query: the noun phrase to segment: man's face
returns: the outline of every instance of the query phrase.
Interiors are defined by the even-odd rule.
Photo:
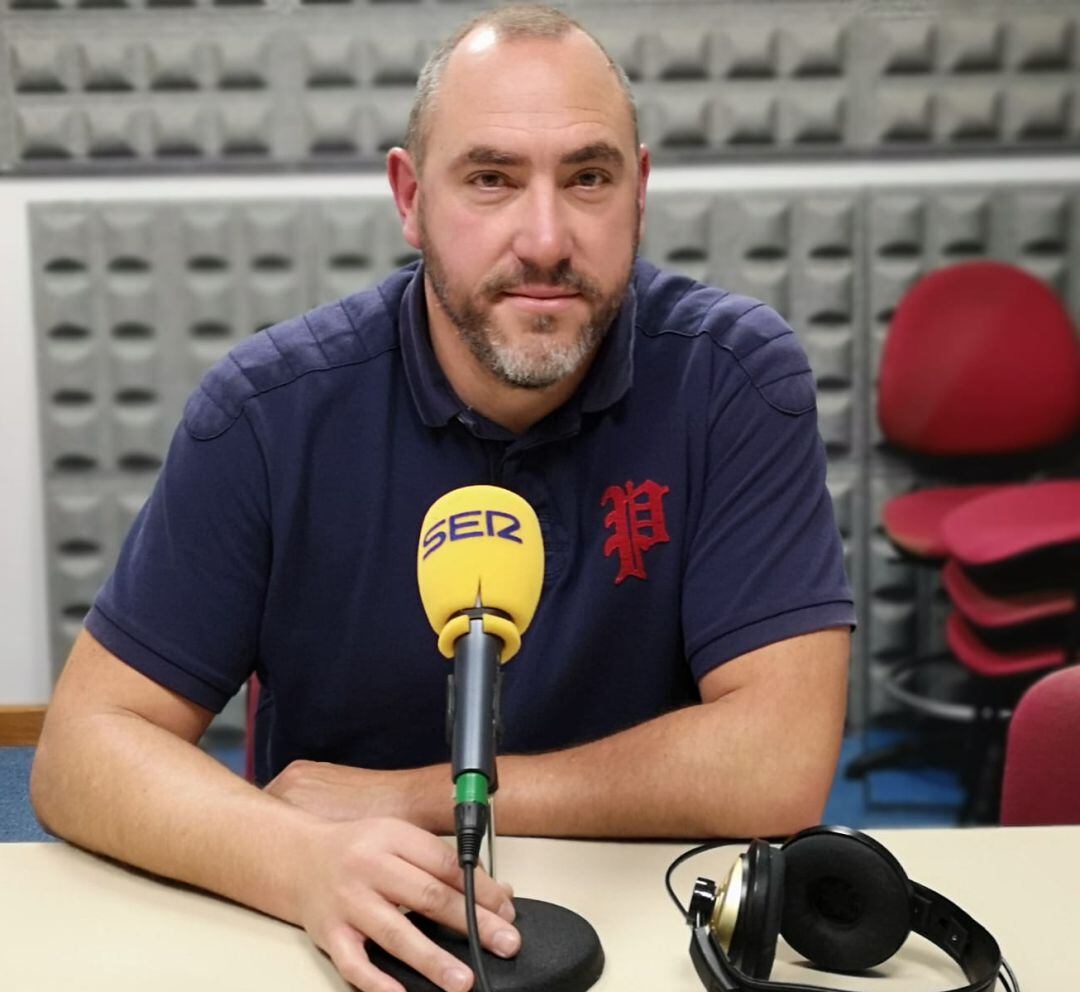
[[[431,117],[416,210],[416,231],[436,301],[481,366],[502,382],[522,388],[544,388],[574,373],[591,355],[609,327],[626,291],[639,236],[647,161],[634,146],[633,125],[625,97],[597,47],[577,31],[563,38],[496,41],[489,29],[481,29],[466,38],[451,57]]]

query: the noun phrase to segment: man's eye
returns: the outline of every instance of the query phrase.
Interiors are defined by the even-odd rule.
[[[608,178],[606,174],[599,170],[585,170],[575,176],[575,184],[587,188],[595,188],[603,185],[608,182]]]
[[[477,173],[469,179],[470,183],[481,188],[490,189],[496,189],[505,185],[505,178],[500,174],[492,172]]]

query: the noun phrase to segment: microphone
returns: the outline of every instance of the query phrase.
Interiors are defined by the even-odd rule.
[[[495,761],[501,665],[513,658],[536,610],[544,577],[544,545],[536,514],[524,499],[503,488],[481,485],[455,489],[435,501],[423,520],[417,551],[418,586],[426,615],[438,638],[438,650],[455,664],[448,682],[448,720],[455,791],[455,825],[459,865],[463,868],[467,939],[415,912],[407,917],[432,942],[472,965],[478,989],[490,992],[488,973],[499,980],[496,986],[521,992],[586,992],[601,976],[605,958],[597,933],[585,919],[567,908],[539,900],[515,897],[515,924],[522,935],[522,949],[513,960],[502,960],[481,950],[476,916],[475,871],[490,818],[489,798],[497,788]],[[371,962],[401,983],[408,992],[431,990],[431,983],[370,940],[367,947]]]
[[[455,661],[448,688],[448,731],[450,735],[452,775],[455,786],[455,818],[460,865],[475,864],[487,825],[489,796],[498,789],[495,763],[500,665],[514,657],[537,608],[544,572],[543,540],[535,512],[525,500],[506,489],[479,484],[454,490],[435,501],[423,520],[417,554],[417,573],[421,599],[443,655]]]

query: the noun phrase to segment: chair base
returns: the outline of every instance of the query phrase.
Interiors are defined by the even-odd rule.
[[[959,773],[965,796],[957,821],[965,825],[998,823],[1006,731],[1015,701],[1040,673],[1022,673],[1014,677],[990,680],[970,675],[949,654],[906,660],[874,678],[884,693],[915,715],[914,722],[920,725],[920,739],[864,753],[847,766],[845,777],[867,781],[870,773],[881,769],[920,765],[955,769]],[[941,695],[930,695],[921,683],[932,681],[935,674],[948,691]]]

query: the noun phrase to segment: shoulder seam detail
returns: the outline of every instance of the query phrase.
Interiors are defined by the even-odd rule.
[[[273,335],[269,334],[269,329],[267,329],[266,336],[273,346],[291,376],[296,377],[300,374],[297,369],[293,366],[288,357],[276,341]],[[305,314],[304,319],[304,326],[310,330],[308,327]]]
[[[308,312],[303,315],[304,325],[320,353],[324,362],[328,367],[330,361],[310,321]]]

